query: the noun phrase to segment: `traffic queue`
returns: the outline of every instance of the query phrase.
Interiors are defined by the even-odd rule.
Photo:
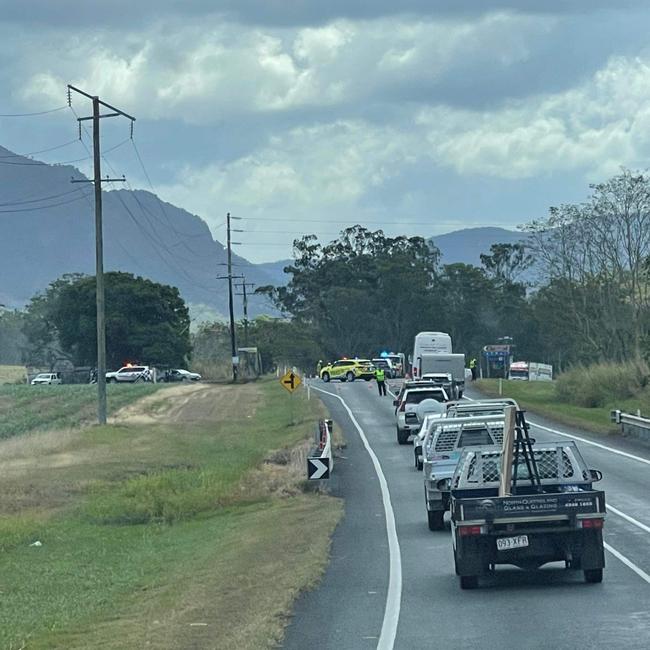
[[[604,493],[592,486],[603,477],[599,471],[588,468],[575,443],[570,441],[537,442],[530,434],[530,426],[522,410],[513,399],[463,399],[465,385],[449,365],[458,355],[452,353],[450,335],[438,332],[422,332],[416,338],[411,363],[411,376],[399,384],[392,385],[397,444],[413,443],[413,468],[423,474],[424,513],[429,530],[436,532],[450,528],[455,570],[463,589],[477,588],[480,578],[494,573],[497,565],[510,564],[525,570],[536,570],[549,562],[563,562],[566,570],[582,570],[586,583],[602,582],[604,563],[603,528],[606,510]],[[319,376],[326,382],[336,379],[347,381],[377,379],[380,395],[385,394],[386,365],[377,363],[378,359],[342,359],[319,369]],[[427,372],[432,367],[438,372]]]

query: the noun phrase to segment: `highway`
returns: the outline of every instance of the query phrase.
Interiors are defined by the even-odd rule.
[[[330,563],[319,587],[299,597],[283,648],[365,648],[398,649],[446,647],[484,648],[650,648],[650,448],[627,441],[591,436],[531,415],[532,435],[539,441],[557,439],[562,436],[579,437],[577,443],[589,466],[603,471],[604,479],[597,485],[606,491],[608,514],[605,525],[606,565],[603,584],[585,584],[581,572],[567,572],[561,564],[551,564],[536,572],[524,572],[514,567],[499,567],[493,577],[483,580],[478,590],[461,591],[454,571],[450,531],[429,532],[424,505],[422,473],[414,470],[412,445],[399,446],[396,441],[392,397],[379,398],[375,382],[325,383],[314,380],[312,385],[331,412],[336,425],[342,428],[347,442],[330,481],[332,493],[346,500],[346,515],[333,536]],[[468,398],[480,397],[469,390]]]

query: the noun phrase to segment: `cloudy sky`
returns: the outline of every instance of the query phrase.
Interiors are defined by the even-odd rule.
[[[135,139],[154,189],[162,198],[202,216],[222,241],[225,212],[241,217],[238,252],[256,262],[289,257],[293,237],[312,231],[329,240],[344,225],[360,223],[392,233],[434,235],[465,227],[493,225],[511,228],[544,215],[550,205],[585,199],[590,184],[615,173],[622,166],[646,169],[650,152],[650,4],[641,0],[203,0],[85,0],[0,0],[0,114],[41,111],[66,105],[65,84],[73,83],[136,116]],[[74,115],[67,109],[41,116],[0,119],[0,144],[20,153],[38,151],[69,142],[77,136]],[[134,187],[151,187],[128,139],[128,124],[119,120],[102,121],[104,146],[110,165]],[[35,156],[49,162],[73,160],[88,155],[78,142]],[[79,115],[88,113],[88,103],[74,96],[72,105]],[[76,164],[88,173],[88,160]]]

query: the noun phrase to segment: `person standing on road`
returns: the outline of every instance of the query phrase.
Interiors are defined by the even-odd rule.
[[[472,358],[470,361],[469,366],[471,373],[472,377],[472,381],[476,381],[477,377],[477,362],[476,358]]]
[[[381,396],[387,396],[385,381],[385,372],[383,368],[376,368],[375,373],[375,378],[377,382],[379,394]]]
[[[316,375],[319,379],[323,364],[322,360],[319,360],[316,366]]]

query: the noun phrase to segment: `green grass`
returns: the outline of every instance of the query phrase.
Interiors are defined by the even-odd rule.
[[[96,402],[97,388],[93,385],[66,385],[52,386],[0,385],[0,439],[7,438],[35,430],[58,429],[75,427],[91,422],[96,416]],[[112,414],[124,406],[160,389],[162,384],[113,385],[107,386],[108,412]]]
[[[3,606],[0,610],[0,648],[118,648],[151,646],[156,648],[273,647],[280,641],[288,610],[299,591],[313,583],[325,566],[330,533],[342,513],[339,500],[301,492],[300,479],[288,475],[290,467],[262,464],[272,451],[289,448],[312,434],[321,407],[316,399],[308,403],[303,394],[289,396],[274,382],[236,387],[207,387],[209,399],[199,397],[176,419],[166,424],[164,416],[155,423],[86,428],[68,440],[48,439],[49,433],[38,434],[52,446],[33,462],[33,469],[12,482],[13,496],[0,484],[0,588]],[[12,511],[32,489],[39,495],[46,488],[47,500],[37,499],[37,508]],[[192,629],[190,622],[209,621],[209,627]],[[68,500],[62,508],[59,495]],[[38,539],[41,547],[29,546]]]
[[[650,401],[644,396],[636,399],[616,400],[599,407],[589,407],[579,406],[560,401],[557,396],[555,382],[535,382],[509,381],[503,380],[503,396],[510,397],[516,400],[521,407],[543,416],[553,419],[558,422],[601,434],[614,434],[619,431],[618,427],[610,422],[610,410],[617,408],[629,412],[635,412],[638,407],[645,413],[650,412]],[[491,397],[498,397],[499,379],[486,379],[475,382],[474,386],[484,394]]]

